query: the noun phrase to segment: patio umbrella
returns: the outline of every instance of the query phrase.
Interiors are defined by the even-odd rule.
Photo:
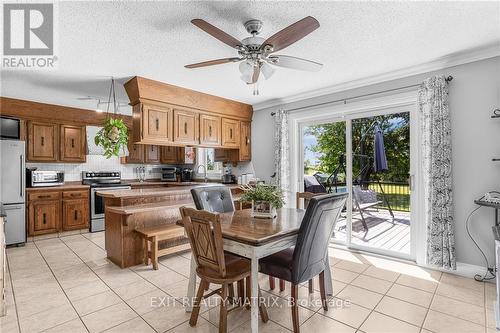
[[[381,172],[388,170],[387,162],[384,143],[383,132],[377,124],[374,129],[374,170],[376,173]]]

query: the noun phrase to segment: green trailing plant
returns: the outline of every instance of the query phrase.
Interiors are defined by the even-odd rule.
[[[257,184],[254,188],[245,191],[240,200],[247,202],[258,201],[266,201],[270,203],[273,207],[277,208],[281,208],[285,204],[284,199],[284,195],[282,189],[276,186],[272,185]]]
[[[104,123],[103,128],[95,135],[94,141],[97,146],[101,146],[104,150],[104,156],[109,159],[113,156],[119,156],[120,150],[124,150],[128,143],[128,128],[124,123],[122,119],[114,119],[110,117],[107,117]]]

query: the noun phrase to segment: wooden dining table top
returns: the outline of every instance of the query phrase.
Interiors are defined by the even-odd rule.
[[[253,246],[260,246],[278,239],[293,235],[298,234],[305,210],[292,208],[282,208],[277,210],[277,217],[273,219],[251,217],[251,209],[236,210],[234,212],[220,213],[222,235],[224,239],[228,239]],[[178,224],[182,224],[180,220]]]

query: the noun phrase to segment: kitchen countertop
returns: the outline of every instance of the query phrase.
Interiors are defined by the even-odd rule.
[[[47,191],[53,190],[51,191],[70,190],[85,190],[90,188],[90,186],[88,185],[84,185],[79,181],[71,181],[69,182],[65,182],[64,185],[52,186],[38,187],[26,188],[27,193],[28,192]]]
[[[0,218],[2,217],[6,217],[6,215],[5,211],[3,207],[3,204],[0,203]]]
[[[213,185],[215,186],[224,184],[212,183],[191,183],[191,186],[171,186],[159,188],[145,188],[125,190],[98,191],[97,194],[105,198],[123,198],[144,197],[159,196],[170,195],[185,194],[189,193],[190,189],[194,187]],[[236,188],[240,185],[230,184],[229,183],[228,187],[232,188]]]
[[[145,181],[141,182],[135,179],[126,179],[121,181],[123,181],[123,182],[131,185],[132,186],[151,186],[155,185],[172,186],[187,186],[207,184],[215,184],[219,185],[222,183],[215,181],[211,181],[209,180],[206,184],[203,180],[197,181],[199,180],[195,180],[190,182],[184,182],[162,181],[159,179],[146,179]],[[229,186],[236,185],[238,184],[223,184]]]

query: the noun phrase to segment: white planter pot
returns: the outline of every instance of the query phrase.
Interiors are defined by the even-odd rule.
[[[252,206],[251,215],[252,217],[261,218],[267,218],[272,219],[276,217],[277,213],[276,208],[272,206],[269,202],[265,201],[252,201]]]

